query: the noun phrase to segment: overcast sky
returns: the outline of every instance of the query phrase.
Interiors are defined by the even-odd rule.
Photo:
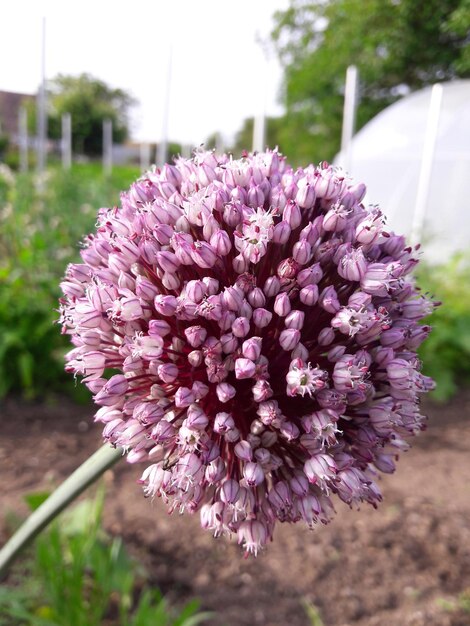
[[[195,144],[203,142],[213,131],[221,130],[227,140],[239,129],[244,118],[257,114],[265,107],[268,114],[280,114],[282,110],[277,102],[281,83],[281,70],[273,52],[266,54],[256,39],[266,40],[272,26],[272,13],[288,6],[288,0],[82,0],[73,2],[65,0],[17,0],[2,5],[0,21],[0,90],[34,93],[39,85],[42,16],[46,16],[46,78],[53,78],[57,73],[74,74],[88,72],[113,86],[128,90],[139,102],[132,115],[133,138],[156,141],[161,135],[168,60],[172,49],[172,80],[170,94],[169,139]]]

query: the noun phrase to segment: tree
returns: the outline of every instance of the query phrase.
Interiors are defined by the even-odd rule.
[[[48,83],[48,133],[50,138],[58,140],[61,136],[61,118],[64,113],[70,113],[72,118],[72,145],[74,152],[94,156],[102,153],[102,146],[103,120],[110,119],[113,124],[113,141],[120,144],[128,137],[128,115],[129,109],[136,101],[124,90],[111,88],[106,83],[87,74],[82,74],[77,77],[73,76],[59,75]]]
[[[308,160],[331,159],[339,149],[341,128],[345,73],[348,65],[354,64],[359,68],[360,82],[360,105],[358,111],[358,129],[401,95],[439,81],[470,76],[470,44],[468,34],[470,27],[470,0],[291,0],[289,9],[275,14],[276,26],[272,33],[273,42],[284,68],[286,115],[279,142],[291,159],[298,162]]]

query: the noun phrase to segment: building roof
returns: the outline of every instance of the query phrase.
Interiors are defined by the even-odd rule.
[[[30,101],[34,101],[36,95],[4,91],[0,91],[0,132],[12,137],[18,135],[18,119],[20,107]]]

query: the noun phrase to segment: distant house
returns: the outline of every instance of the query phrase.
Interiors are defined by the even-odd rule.
[[[12,142],[17,143],[19,131],[18,126],[20,108],[29,103],[34,103],[36,96],[32,94],[27,94],[4,91],[0,91],[0,134],[5,134]]]

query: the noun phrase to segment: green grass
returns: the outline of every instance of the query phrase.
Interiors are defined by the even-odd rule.
[[[0,626],[101,626],[105,625],[128,626],[195,626],[207,620],[210,614],[199,612],[199,603],[193,600],[180,608],[172,607],[158,590],[150,587],[145,582],[147,575],[144,568],[127,553],[121,538],[108,536],[102,529],[103,495],[101,491],[95,499],[82,501],[64,514],[45,532],[36,541],[35,550],[16,568],[8,583],[1,586],[0,593]]]

